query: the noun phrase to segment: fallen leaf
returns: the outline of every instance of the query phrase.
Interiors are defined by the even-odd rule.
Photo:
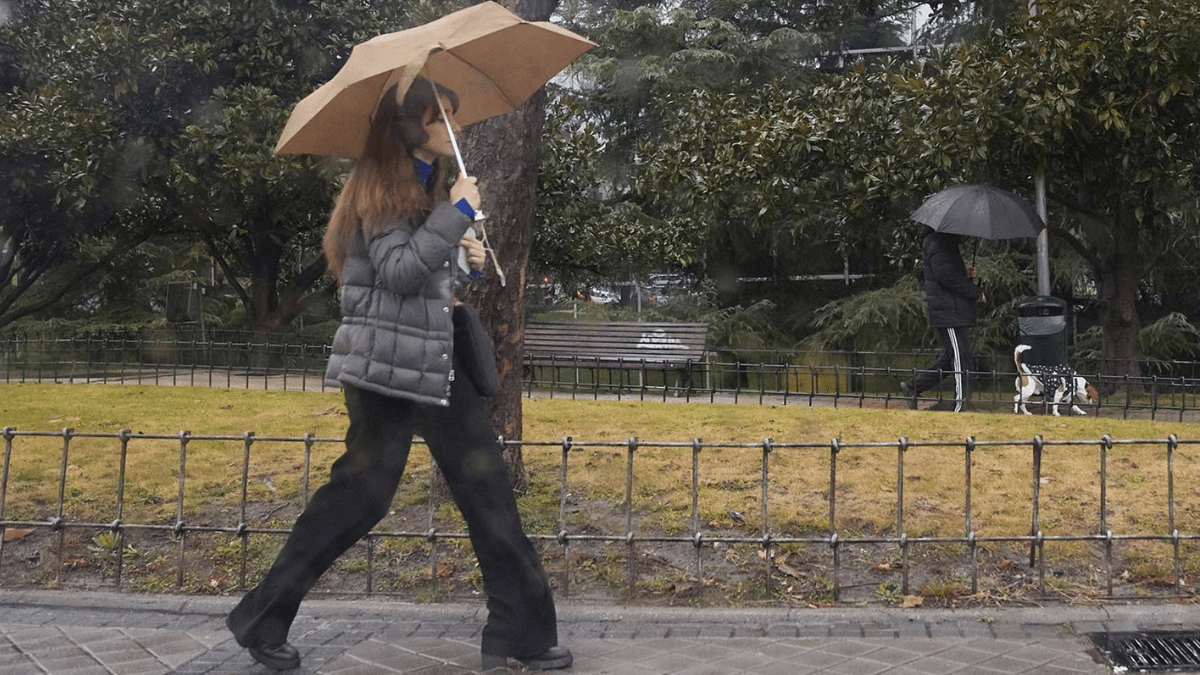
[[[90,558],[79,556],[68,556],[63,556],[62,563],[63,567],[69,569],[82,568],[91,566],[92,562]]]
[[[901,605],[902,608],[911,608],[923,605],[923,597],[916,595],[904,595]]]
[[[32,529],[4,528],[3,531],[3,542],[7,543],[21,539],[31,534],[34,530]]]
[[[803,578],[803,574],[795,568],[785,563],[777,563],[776,566],[779,571],[791,577],[799,579]]]

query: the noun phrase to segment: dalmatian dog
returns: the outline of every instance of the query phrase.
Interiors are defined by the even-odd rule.
[[[1031,415],[1026,405],[1030,397],[1039,394],[1051,400],[1051,408],[1054,416],[1060,416],[1058,405],[1069,402],[1074,413],[1081,415],[1088,414],[1075,403],[1095,404],[1100,400],[1097,389],[1067,365],[1051,366],[1027,365],[1022,362],[1021,354],[1031,349],[1031,345],[1018,345],[1014,351],[1014,359],[1018,373],[1015,383],[1018,392],[1014,399],[1014,414],[1021,413]]]

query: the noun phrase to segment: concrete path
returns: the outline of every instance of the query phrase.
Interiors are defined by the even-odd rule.
[[[1036,674],[1043,675],[1095,674],[1115,672],[1088,638],[1090,632],[1195,629],[1200,625],[1200,612],[1193,606],[1169,604],[951,610],[863,608],[805,609],[710,609],[583,606],[560,604],[560,641],[575,653],[574,675],[805,675],[811,673],[854,675]],[[62,591],[0,591],[0,674],[22,675],[268,674],[230,636],[222,623],[235,598]],[[303,666],[293,673],[455,675],[478,672],[479,636],[485,613],[483,604],[414,604],[383,599],[315,600],[304,603],[290,638],[303,654]]]

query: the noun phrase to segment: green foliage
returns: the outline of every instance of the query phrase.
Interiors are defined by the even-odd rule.
[[[790,92],[808,87],[819,77],[816,68],[821,51],[858,44],[857,39],[893,44],[895,27],[886,16],[866,20],[867,13],[894,9],[902,3],[831,3],[802,1],[783,3],[689,2],[665,8],[657,3],[623,2],[569,3],[559,10],[567,25],[596,41],[599,46],[579,59],[575,74],[576,89],[551,111],[543,184],[554,193],[539,204],[540,230],[532,252],[541,269],[566,276],[579,268],[602,274],[622,269],[628,277],[640,271],[686,266],[695,269],[746,265],[767,240],[788,236],[791,225],[747,229],[746,213],[756,224],[780,215],[775,203],[753,204],[754,194],[740,199],[745,182],[759,179],[787,181],[788,170],[779,171],[789,158],[778,152],[765,163],[743,151],[759,142],[757,135],[785,135],[804,120],[785,121],[770,115],[745,130],[724,130],[713,116],[729,115],[725,107],[777,80],[791,83]],[[710,165],[707,157],[719,151],[720,166]],[[732,214],[722,206],[725,199],[735,201]],[[787,106],[778,117],[784,119],[794,106]],[[705,144],[705,134],[718,133]]]
[[[569,285],[582,278],[628,278],[638,270],[684,265],[689,262],[701,232],[695,229],[688,231],[650,216],[617,192],[620,188],[605,180],[601,165],[604,145],[603,135],[596,122],[588,120],[577,100],[569,94],[562,94],[554,100],[547,118],[538,196],[539,223],[533,234],[532,263],[536,269],[553,272],[558,280]]]
[[[928,193],[954,182],[986,182],[1025,192],[1036,170],[1045,167],[1055,208],[1050,214],[1051,240],[1064,267],[1056,275],[1059,293],[1069,296],[1074,289],[1098,289],[1101,323],[1113,338],[1138,328],[1136,305],[1187,295],[1165,289],[1191,289],[1184,257],[1194,253],[1200,205],[1196,166],[1200,166],[1200,110],[1195,95],[1200,39],[1200,9],[1193,4],[1153,0],[1124,3],[1063,0],[1040,3],[1037,19],[1013,17],[1013,24],[917,63],[886,62],[871,68],[861,63],[841,76],[823,78],[816,88],[786,81],[740,90],[704,90],[664,97],[660,112],[668,137],[639,147],[638,175],[644,199],[673,219],[704,230],[725,249],[737,232],[790,233],[795,240],[817,244],[826,236],[843,252],[875,251],[867,259],[889,261],[880,283],[903,278],[917,261],[916,231],[907,216]],[[827,340],[887,344],[884,320],[912,324],[914,302],[885,307],[891,298],[875,290],[874,296],[834,305],[818,317]],[[1011,300],[1030,283],[1012,266],[997,266],[986,280],[993,301],[981,331],[983,344],[1002,343],[1013,325],[1002,320]],[[1155,269],[1163,259],[1176,261],[1167,272]],[[1142,279],[1155,296],[1138,293]],[[1134,354],[1107,354],[1130,360]]]
[[[925,298],[914,277],[908,276],[893,286],[865,292],[832,302],[822,307],[816,312],[815,321],[818,331],[804,340],[806,349],[821,351],[828,350],[856,349],[884,351],[905,347],[914,347],[914,337],[924,338],[929,332],[925,322]]]
[[[304,307],[298,300],[280,301],[309,291],[322,266],[314,246],[334,189],[330,169],[312,160],[274,158],[271,148],[291,106],[337,70],[353,44],[402,23],[404,7],[370,7],[354,0],[279,3],[262,0],[241,3],[232,14],[227,3],[213,1],[82,0],[66,3],[43,0],[14,0],[8,22],[0,26],[1,59],[12,88],[1,94],[7,114],[0,119],[0,167],[10,179],[0,190],[0,233],[11,253],[0,259],[0,324],[63,303],[85,311],[88,303],[78,296],[85,278],[120,268],[130,285],[136,259],[154,251],[138,248],[147,241],[180,234],[205,244],[255,326],[283,326]]]
[[[771,314],[775,307],[771,301],[763,300],[744,307],[737,306],[714,309],[703,317],[709,328],[709,339],[714,349],[731,353],[739,358],[755,362],[776,362],[781,359],[778,355],[772,356],[771,352],[781,353],[789,351],[793,345],[787,336],[780,334]]]
[[[1137,336],[1139,354],[1153,369],[1167,365],[1172,361],[1193,361],[1200,357],[1200,329],[1180,313],[1172,313],[1140,329]],[[1098,327],[1093,327],[1079,337],[1074,350],[1076,360],[1097,370],[1104,357],[1104,334]]]

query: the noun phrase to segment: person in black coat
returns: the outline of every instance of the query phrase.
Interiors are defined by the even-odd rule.
[[[986,295],[969,275],[959,249],[961,235],[942,233],[925,226],[922,247],[924,266],[924,282],[927,304],[929,326],[939,332],[943,345],[943,351],[929,369],[921,371],[913,381],[901,381],[900,386],[912,409],[916,409],[917,399],[922,392],[937,387],[947,375],[954,378],[954,412],[961,412],[970,395],[970,374],[974,366],[971,345],[970,328],[976,324],[976,303],[986,303]]]

